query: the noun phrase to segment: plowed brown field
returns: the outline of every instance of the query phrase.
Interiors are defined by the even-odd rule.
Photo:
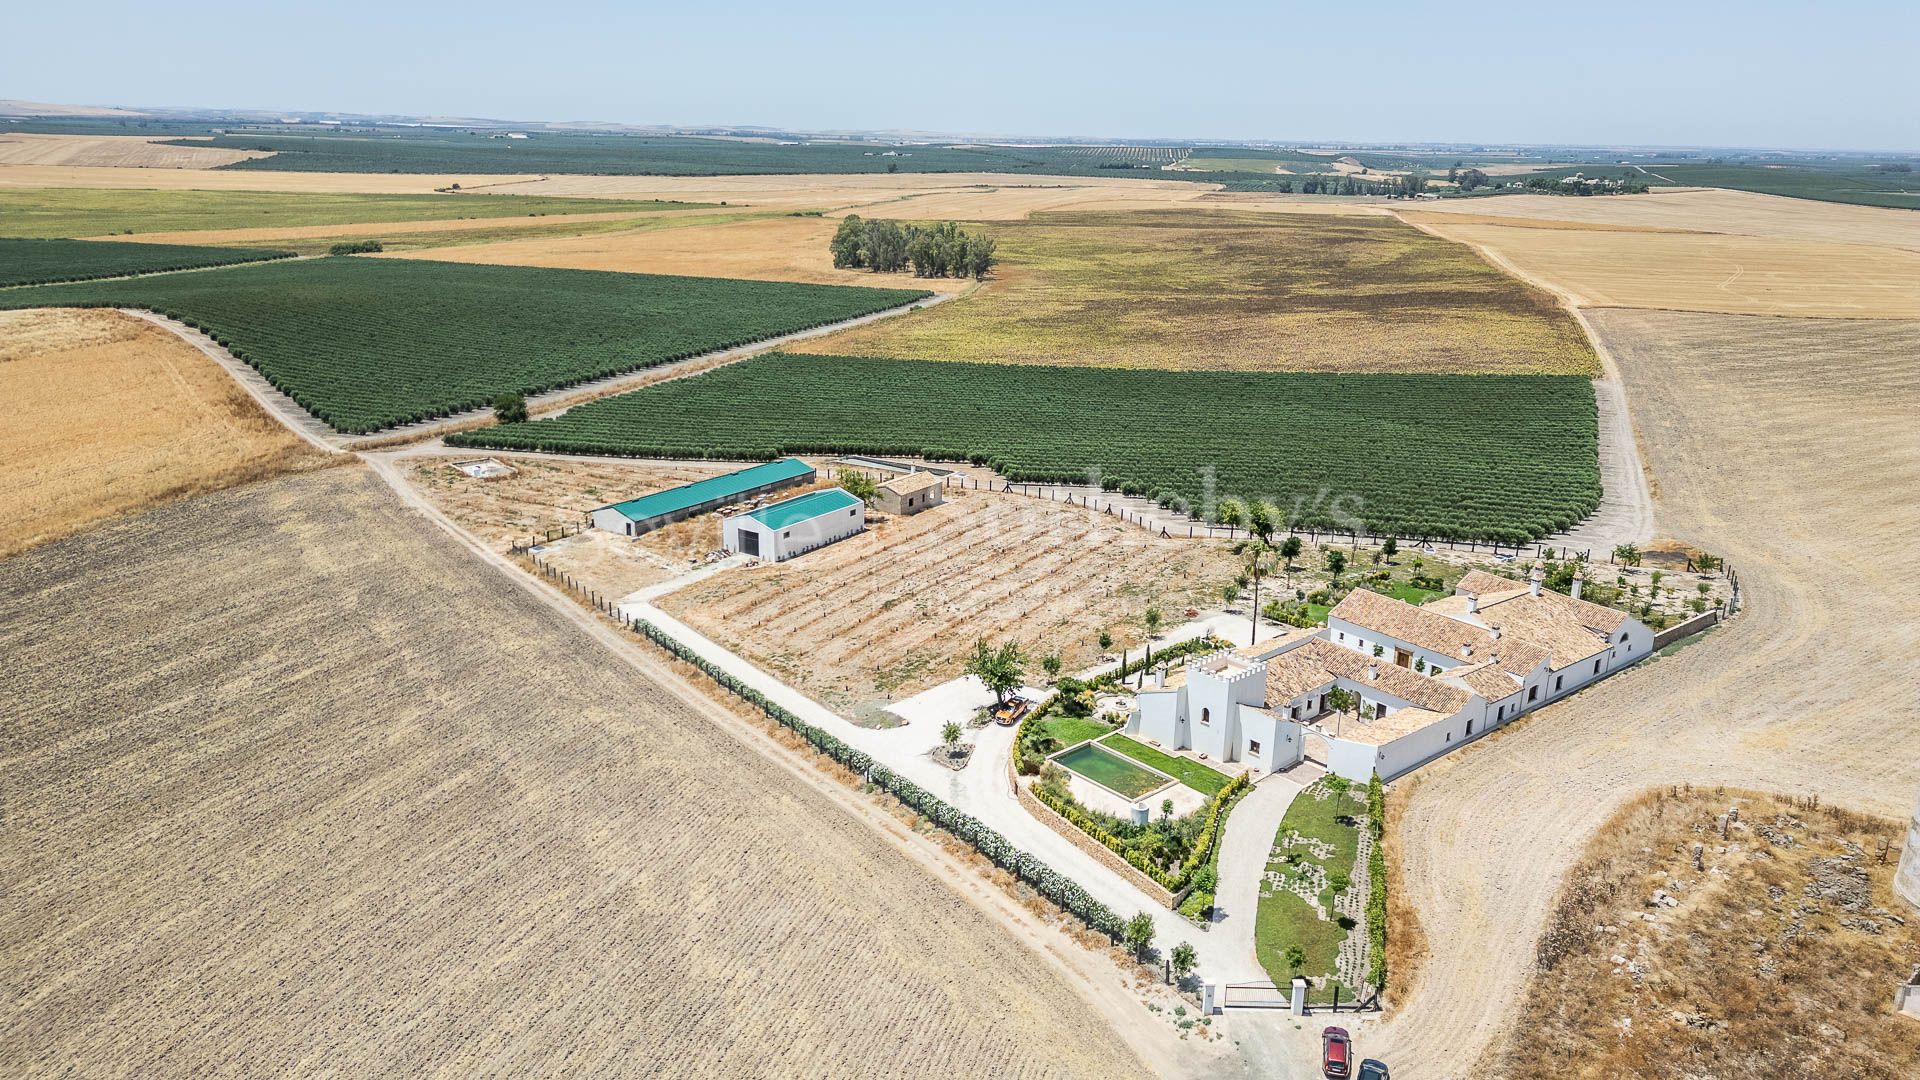
[[[1033,1076],[1133,1077],[1147,1071],[1059,973],[868,825],[603,650],[598,640],[413,514],[363,469],[340,469],[267,482],[173,505],[0,563],[0,651],[9,661],[0,779],[8,820],[0,835],[0,961],[10,993],[0,1033],[13,1074],[112,1076],[258,1075]]]

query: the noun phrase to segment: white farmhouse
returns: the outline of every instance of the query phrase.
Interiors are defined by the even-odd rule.
[[[723,524],[723,546],[728,550],[776,562],[783,561],[861,532],[865,527],[865,504],[847,491],[837,487],[815,491],[727,518]]]
[[[1166,746],[1235,761],[1250,760],[1250,747],[1297,747],[1293,760],[1263,759],[1266,769],[1287,768],[1302,749],[1321,754],[1329,771],[1359,781],[1394,778],[1505,723],[1652,654],[1653,631],[1625,613],[1579,599],[1582,582],[1576,575],[1572,597],[1543,589],[1538,566],[1527,584],[1474,570],[1463,577],[1454,595],[1420,606],[1358,588],[1333,608],[1323,629],[1289,633],[1259,646],[1201,658],[1142,693],[1127,730]],[[1334,713],[1327,702],[1335,688],[1353,696],[1357,710]]]

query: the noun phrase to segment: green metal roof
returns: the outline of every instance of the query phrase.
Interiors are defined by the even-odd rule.
[[[841,488],[831,488],[809,493],[752,511],[748,516],[773,529],[784,529],[798,522],[832,512],[860,505],[862,501]]]
[[[707,503],[740,497],[768,485],[802,478],[815,471],[800,459],[788,457],[600,508],[615,510],[631,520],[640,521]]]

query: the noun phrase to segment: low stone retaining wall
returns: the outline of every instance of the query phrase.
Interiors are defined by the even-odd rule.
[[[1656,632],[1653,639],[1653,649],[1657,651],[1674,642],[1705,630],[1719,623],[1723,616],[1720,609],[1714,609],[1688,619],[1682,622]]]
[[[1042,802],[1015,779],[1014,786],[1017,798],[1024,809],[1071,842],[1077,847],[1169,909],[1176,908],[1180,899],[1119,855],[1096,841]]]

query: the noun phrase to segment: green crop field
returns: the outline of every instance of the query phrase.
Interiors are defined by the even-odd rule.
[[[0,189],[0,237],[68,237],[268,227],[291,227],[616,212],[632,212],[703,207],[709,204],[650,201],[501,195],[421,194],[417,195],[28,187]]]
[[[453,438],[462,445],[616,454],[759,459],[790,453],[879,453],[989,463],[1015,482],[1089,482],[1205,511],[1212,497],[1264,498],[1300,527],[1389,529],[1403,534],[1521,541],[1561,530],[1593,511],[1600,497],[1595,399],[1588,379],[1571,376],[1482,376],[1219,372],[1073,368],[774,354],[574,408],[553,419],[468,432]]]
[[[101,278],[254,262],[289,257],[294,253],[254,248],[233,248],[60,239],[32,239],[0,238],[0,287],[82,281]]]
[[[1895,208],[1920,209],[1920,172],[1879,170],[1863,163],[1817,165],[1805,164],[1680,163],[1598,167],[1550,169],[1524,175],[1499,177],[1506,182],[1523,182],[1530,177],[1561,178],[1583,171],[1588,176],[1630,176],[1654,186],[1714,187],[1823,201]]]
[[[537,393],[883,310],[930,295],[919,291],[343,257],[299,261],[150,278],[9,290],[0,294],[0,307],[129,306],[151,309],[205,330],[315,415],[340,431],[361,433],[483,406],[503,392]]]

